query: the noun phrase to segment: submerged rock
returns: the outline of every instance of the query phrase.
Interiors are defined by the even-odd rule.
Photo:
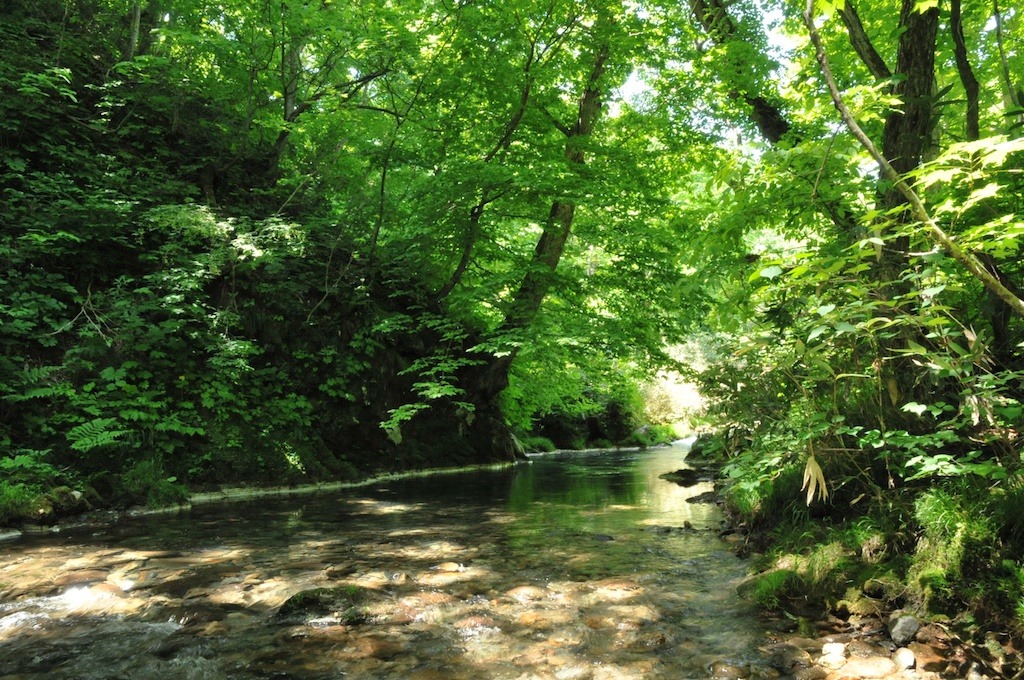
[[[751,670],[749,664],[742,665],[726,661],[715,661],[710,665],[709,670],[710,677],[717,679],[736,680],[742,680],[751,677]]]
[[[705,476],[698,471],[693,469],[680,469],[675,471],[666,473],[659,475],[660,479],[673,482],[681,486],[687,487],[695,485],[705,480]]]
[[[332,617],[345,624],[353,624],[365,622],[367,618],[365,607],[369,599],[367,589],[352,586],[344,586],[335,588],[324,587],[302,591],[289,597],[274,615],[282,619],[303,621],[325,617]]]

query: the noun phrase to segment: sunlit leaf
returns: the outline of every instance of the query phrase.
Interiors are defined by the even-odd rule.
[[[824,501],[828,499],[829,495],[826,482],[821,468],[816,460],[814,455],[810,455],[806,461],[801,490],[806,490],[806,503],[809,507],[816,495],[820,501]]]

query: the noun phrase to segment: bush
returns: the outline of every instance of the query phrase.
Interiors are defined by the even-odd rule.
[[[188,498],[188,490],[173,477],[168,477],[160,460],[148,459],[136,463],[121,476],[117,486],[118,497],[124,505],[143,505],[153,508],[184,503]]]
[[[670,444],[678,438],[678,436],[673,426],[668,424],[651,424],[634,431],[629,441],[633,444],[642,448],[646,448],[654,446]]]
[[[12,525],[25,520],[31,516],[37,496],[22,484],[11,484],[5,481],[0,481],[0,526]]]
[[[741,592],[752,600],[759,606],[770,611],[778,611],[784,608],[784,602],[801,596],[805,586],[804,581],[798,573],[791,569],[773,569],[756,576],[742,588]]]
[[[558,449],[551,440],[542,436],[525,436],[520,438],[520,442],[526,452],[530,453],[539,452],[552,452]]]

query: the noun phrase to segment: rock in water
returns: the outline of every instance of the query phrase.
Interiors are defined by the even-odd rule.
[[[664,473],[658,477],[685,487],[693,486],[702,481],[700,473],[692,469],[682,469],[672,472]]]
[[[363,622],[366,616],[362,606],[365,599],[365,589],[352,586],[345,586],[336,588],[318,588],[302,591],[288,598],[275,614],[279,618],[304,621],[315,618],[329,616],[337,618],[340,623],[351,624]]]
[[[709,668],[710,677],[717,679],[732,680],[742,680],[751,677],[751,671],[749,665],[743,665],[726,661],[719,660],[712,663]]]

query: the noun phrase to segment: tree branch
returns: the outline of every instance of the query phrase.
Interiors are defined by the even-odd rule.
[[[879,80],[886,80],[892,76],[890,69],[881,56],[874,47],[866,32],[852,0],[846,0],[839,13],[840,17],[847,29],[851,45],[874,77]]]

